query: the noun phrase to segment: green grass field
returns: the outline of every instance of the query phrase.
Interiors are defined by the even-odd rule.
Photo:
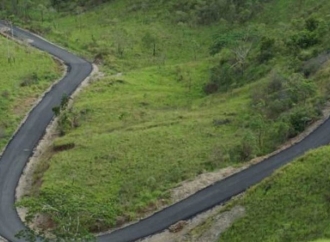
[[[169,191],[181,181],[194,178],[197,174],[231,165],[239,165],[237,154],[242,153],[246,160],[273,150],[279,145],[277,133],[289,133],[287,112],[283,112],[283,120],[259,122],[251,108],[251,102],[257,90],[263,90],[269,79],[268,75],[257,75],[261,71],[282,68],[283,72],[292,71],[301,56],[314,57],[326,48],[326,34],[317,46],[301,51],[300,56],[287,56],[285,37],[290,37],[292,33],[303,33],[304,21],[285,25],[272,15],[274,9],[287,21],[302,14],[298,10],[290,11],[300,7],[283,0],[267,3],[263,11],[249,22],[250,26],[222,20],[206,25],[199,25],[188,22],[174,21],[171,9],[165,2],[144,5],[142,0],[131,6],[130,1],[114,1],[80,14],[62,15],[53,14],[48,22],[35,24],[32,29],[44,31],[46,37],[98,64],[105,77],[91,84],[74,102],[73,108],[67,112],[70,127],[65,126],[65,136],[57,137],[47,158],[38,169],[34,178],[37,185],[25,203],[33,212],[38,211],[46,204],[59,209],[60,213],[47,212],[56,223],[65,224],[72,217],[79,217],[82,227],[91,231],[101,231],[137,218],[167,202]],[[230,62],[234,52],[239,60],[241,50],[249,46],[248,39],[254,30],[261,36],[276,37],[277,45],[273,54],[277,57],[264,64],[257,61],[258,45],[251,41],[251,54],[239,65],[252,67],[246,71],[259,77],[238,87],[234,85],[228,92],[206,95],[203,89],[210,79],[210,67],[226,61],[233,67],[237,65]],[[303,101],[293,105],[304,111],[326,90],[329,68],[317,73],[319,79],[308,81],[296,92],[305,95]],[[226,41],[232,37],[224,35],[232,30],[245,31],[242,46],[229,46],[212,57],[209,52],[216,35],[223,34]],[[317,115],[311,118],[308,113],[297,113],[298,121],[311,122]],[[306,10],[315,5],[315,1],[304,1]],[[312,89],[314,84],[318,84],[318,88]],[[265,25],[267,21],[271,27]]]
[[[47,55],[41,52],[35,50],[30,47],[20,45],[8,40],[4,37],[0,37],[0,52],[3,53],[0,57],[0,121],[0,150],[2,149],[17,128],[19,124],[32,105],[40,96],[52,83],[57,78],[61,75],[60,67]],[[7,61],[10,56],[11,62]]]
[[[276,173],[276,174],[249,190],[242,198],[229,206],[240,205],[245,207],[246,211],[246,215],[233,224],[230,229],[220,236],[220,241],[249,241],[253,242],[264,241],[290,241],[294,242],[299,241],[312,241],[319,238],[330,238],[330,225],[329,179],[330,165],[329,158],[330,147],[326,147],[310,152]]]
[[[85,113],[81,117],[81,126],[55,141],[54,147],[74,143],[75,149],[54,153],[50,161],[50,167],[43,178],[42,190],[70,184],[76,184],[89,194],[97,194],[100,203],[110,205],[116,214],[107,221],[108,225],[113,223],[117,216],[127,216],[131,219],[135,219],[142,212],[155,206],[160,198],[166,198],[168,189],[172,188],[180,181],[192,178],[205,171],[233,164],[216,156],[224,152],[224,147],[229,147],[239,139],[239,135],[235,135],[239,128],[236,124],[214,125],[214,120],[231,120],[236,118],[232,115],[243,108],[242,104],[249,100],[246,95],[223,95],[219,97],[208,97],[192,98],[184,85],[179,85],[166,74],[172,71],[170,66],[161,70],[156,70],[152,68],[145,69],[143,73],[139,72],[132,72],[121,78],[124,82],[119,82],[114,78],[107,78],[94,84],[80,95],[75,102],[74,111],[78,113]]]
[[[230,165],[238,165],[228,158],[227,151],[241,140],[243,127],[237,121],[250,99],[250,89],[255,88],[254,84],[233,91],[226,94],[205,95],[203,88],[209,77],[209,65],[213,60],[209,57],[208,50],[216,26],[204,27],[194,27],[175,25],[166,20],[152,21],[153,9],[147,16],[139,12],[128,16],[119,14],[127,5],[117,1],[111,5],[83,14],[79,20],[74,17],[65,17],[56,21],[56,30],[47,36],[72,50],[83,54],[91,58],[99,53],[101,69],[107,75],[103,79],[94,83],[80,94],[74,103],[72,113],[78,117],[79,127],[68,131],[66,135],[55,140],[53,149],[58,150],[67,144],[75,144],[73,149],[53,152],[51,159],[40,167],[36,179],[43,175],[39,193],[54,191],[67,187],[76,195],[79,189],[84,195],[84,199],[79,199],[80,208],[88,212],[100,214],[82,222],[92,231],[103,230],[125,221],[130,221],[142,216],[144,212],[155,209],[161,203],[167,203],[169,189],[174,187],[181,181],[193,178],[198,174]],[[156,38],[156,52],[153,56],[153,46],[146,39],[149,34]],[[67,202],[70,206],[74,206],[75,197],[70,197]],[[96,201],[105,206],[89,206]],[[123,54],[118,53],[119,48],[123,48]],[[65,35],[69,38],[58,38]],[[40,185],[40,180],[35,182]]]

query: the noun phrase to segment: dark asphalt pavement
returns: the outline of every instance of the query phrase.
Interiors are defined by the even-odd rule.
[[[0,235],[11,241],[19,241],[13,236],[25,227],[20,220],[14,207],[15,197],[15,190],[25,165],[33,150],[37,143],[43,135],[46,128],[53,116],[52,107],[59,104],[63,93],[71,94],[76,88],[82,80],[90,74],[92,67],[89,63],[29,33],[15,28],[14,35],[19,38],[28,38],[34,40],[32,45],[51,54],[56,56],[61,59],[70,67],[68,73],[63,80],[50,91],[44,98],[40,104],[31,112],[27,120],[17,133],[8,146],[0,160]],[[273,173],[273,171],[284,165],[303,154],[308,150],[328,144],[330,141],[330,120],[328,120],[302,141],[283,151],[243,171],[216,183],[200,191],[184,200],[169,207],[147,218],[127,227],[102,236],[98,237],[98,241],[103,242],[127,242],[136,240],[162,231],[178,221],[188,219],[219,204],[223,203],[252,186]],[[4,25],[0,20],[0,28]]]
[[[20,220],[14,207],[15,197],[15,191],[20,177],[25,166],[35,147],[44,134],[46,128],[52,119],[53,115],[52,108],[60,104],[63,94],[71,94],[79,85],[92,71],[92,65],[84,60],[29,33],[15,27],[13,32],[15,37],[22,40],[27,39],[33,40],[32,45],[37,48],[46,51],[64,61],[67,65],[69,71],[66,76],[47,93],[42,100],[31,112],[27,119],[10,142],[0,159],[0,235],[10,241],[19,241],[13,236],[25,227]],[[5,27],[4,22],[0,22],[0,28]]]

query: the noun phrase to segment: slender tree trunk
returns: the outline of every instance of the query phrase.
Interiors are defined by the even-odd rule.
[[[153,46],[153,56],[156,56],[156,43],[154,41]]]
[[[12,0],[12,12],[15,14],[19,13],[18,12],[17,6],[18,4],[18,0]]]

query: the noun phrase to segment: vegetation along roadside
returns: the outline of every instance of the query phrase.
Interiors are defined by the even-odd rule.
[[[45,161],[36,176],[37,187],[20,204],[29,207],[31,215],[42,211],[57,225],[66,224],[65,230],[76,229],[76,224],[68,221],[73,217],[79,217],[79,224],[82,231],[97,232],[134,220],[163,203],[167,202],[168,190],[184,180],[193,178],[198,174],[228,166],[238,166],[253,158],[273,151],[283,142],[301,132],[319,117],[329,95],[329,69],[326,63],[328,56],[329,19],[327,14],[330,4],[326,1],[234,1],[159,1],[145,0],[132,3],[128,1],[109,1],[93,8],[88,2],[75,2],[53,1],[42,5],[37,1],[31,1],[31,6],[24,11],[18,5],[11,7],[19,18],[8,15],[11,20],[47,37],[99,64],[105,76],[101,81],[95,82],[76,99],[73,107],[62,112],[58,138],[54,142],[51,158]],[[43,210],[45,204],[57,210]],[[32,8],[32,4],[39,4],[39,8]]]

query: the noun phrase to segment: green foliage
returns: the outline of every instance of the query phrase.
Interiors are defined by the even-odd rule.
[[[316,107],[307,106],[303,106],[299,108],[295,108],[290,114],[289,117],[289,121],[291,125],[292,129],[292,133],[291,136],[294,136],[305,130],[306,127],[308,126],[319,117],[319,114],[315,108]]]
[[[45,175],[39,174],[35,177],[43,177],[40,193],[30,200],[50,202],[52,195],[56,204],[65,203],[74,215],[83,218],[82,231],[103,231],[143,216],[169,200],[169,190],[184,180],[192,178],[201,173],[244,161],[271,151],[316,119],[322,106],[323,93],[318,80],[307,79],[300,74],[305,61],[325,51],[328,32],[326,17],[312,19],[308,13],[302,17],[297,12],[294,1],[200,1],[195,0],[173,1],[138,0],[133,2],[115,0],[98,8],[90,9],[90,1],[58,1],[53,3],[60,14],[47,4],[43,22],[36,22],[41,16],[39,11],[29,11],[31,19],[29,28],[44,32],[47,37],[97,63],[105,74],[103,79],[93,83],[77,100],[72,109],[57,109],[64,132],[62,136],[56,139]],[[64,187],[70,187],[72,194],[84,194],[80,201],[73,195],[62,201],[48,189],[59,191]],[[61,221],[51,218],[58,224],[74,224],[66,215],[47,212],[50,217],[58,216]],[[307,9],[314,9],[315,2],[308,1]],[[309,76],[317,75],[321,65],[317,62],[318,69]],[[76,201],[81,205],[81,210],[74,207]],[[95,206],[95,201],[108,207]],[[284,14],[286,21],[279,22]],[[71,14],[62,12],[70,9]],[[320,79],[326,82],[326,75]],[[206,95],[203,90],[214,95]],[[92,219],[89,214],[97,214]],[[268,19],[275,12],[275,17]]]
[[[186,21],[191,23],[195,23],[204,25],[213,23],[222,19],[231,22],[236,22],[243,23],[247,21],[253,17],[257,12],[261,10],[262,6],[259,0],[245,1],[235,1],[225,0],[221,1],[213,0],[207,1],[187,0],[182,1],[171,1],[172,9],[179,15],[186,15],[186,18],[179,18],[178,21]]]
[[[317,35],[313,32],[307,31],[308,30],[304,30],[297,33],[295,33],[291,38],[288,44],[290,47],[295,48],[300,48],[305,49],[313,46],[319,43],[319,40]]]
[[[95,198],[88,200],[84,197],[93,196],[92,194],[85,194],[76,187],[70,186],[64,186],[60,188],[56,187],[57,188],[50,187],[41,191],[39,195],[38,199],[31,198],[27,198],[17,203],[17,207],[28,207],[29,210],[26,216],[26,220],[28,224],[33,222],[36,214],[41,214],[47,218],[51,219],[56,225],[52,230],[52,235],[50,239],[46,232],[51,228],[45,226],[39,232],[35,232],[28,229],[20,232],[16,237],[28,239],[28,241],[37,241],[37,237],[43,237],[45,241],[54,241],[58,242],[73,241],[95,241],[95,237],[90,234],[86,229],[86,225],[93,224],[97,224],[95,220],[92,224],[91,221],[98,217],[104,216],[96,213],[92,213],[86,208],[100,206]],[[86,204],[86,201],[93,201],[93,203]]]
[[[317,87],[313,81],[306,79],[301,74],[294,74],[287,78],[283,73],[274,72],[268,76],[268,81],[264,87],[257,90],[253,93],[252,102],[252,112],[257,112],[268,119],[274,122],[284,123],[288,124],[285,126],[281,125],[277,127],[281,130],[274,129],[275,133],[279,132],[278,139],[274,139],[274,144],[277,145],[277,141],[283,141],[282,137],[292,137],[303,131],[310,124],[318,118],[320,114],[319,109],[319,103],[315,102],[318,92]]]
[[[152,49],[152,56],[154,56],[155,57],[157,53],[156,48],[157,43],[158,41],[156,36],[151,34],[152,33],[148,32],[143,36],[142,41],[144,46],[148,49]]]
[[[240,143],[230,151],[231,160],[243,162],[248,161],[254,158],[255,158],[258,153],[258,145],[257,140],[254,134],[250,131],[249,131],[244,134],[244,135]]]
[[[258,58],[260,63],[266,62],[273,58],[275,56],[276,52],[276,48],[275,43],[276,45],[276,40],[273,38],[266,37],[262,37],[260,45],[260,49]]]
[[[306,29],[311,32],[312,32],[318,29],[320,22],[318,19],[311,17],[309,18],[305,21]]]
[[[224,63],[224,64],[214,67],[211,70],[211,83],[214,83],[217,87],[215,91],[216,91],[220,90],[224,92],[234,88],[235,87],[237,87],[236,80],[239,80],[242,76],[242,72],[238,69],[240,68],[231,65],[227,63]],[[213,91],[211,92],[206,90],[207,92],[205,93],[210,94],[215,92]]]
[[[75,128],[79,126],[78,120],[79,118],[78,114],[76,113],[71,109],[67,109],[67,107],[69,103],[70,98],[67,94],[63,94],[60,105],[58,106],[53,107],[52,110],[55,116],[58,117],[57,128],[60,136],[62,136],[66,134],[71,128]]]
[[[213,43],[210,48],[210,55],[214,55],[218,53],[224,48],[232,48],[245,42],[254,42],[257,38],[258,40],[258,33],[252,28],[247,30],[235,29],[231,31],[228,29],[225,30],[226,33],[221,32],[220,34],[215,34],[213,37]]]
[[[267,117],[273,119],[280,116],[281,114],[288,111],[295,106],[307,103],[310,98],[315,96],[317,92],[317,87],[313,81],[306,79],[300,74],[294,74],[287,78],[281,73],[275,71],[268,76],[268,82],[264,88],[257,90],[253,93],[253,100],[252,104],[256,110],[263,113]]]
[[[29,86],[35,84],[37,84],[39,80],[39,78],[36,72],[33,72],[32,74],[24,78],[20,84],[21,87]]]
[[[296,26],[296,30],[291,35],[288,40],[287,43],[288,46],[291,50],[293,54],[298,54],[301,50],[310,48],[314,46],[322,44],[322,42],[324,37],[328,32],[327,25],[322,18],[318,18],[313,15],[307,19],[303,21],[304,20],[300,19],[295,20],[299,23],[300,22],[304,23],[302,27],[299,26],[299,24]]]
[[[317,61],[310,64],[305,64],[301,61],[307,61],[319,55],[326,50],[327,46],[325,42],[326,36],[330,34],[328,26],[329,22],[320,17],[318,17],[314,14],[309,17],[305,20],[301,18],[293,18],[290,23],[285,25],[286,33],[281,33],[283,27],[277,29],[273,28],[271,33],[267,32],[264,25],[259,25],[253,24],[243,29],[239,27],[231,29],[221,30],[221,34],[213,36],[214,42],[209,49],[212,56],[216,54],[221,56],[219,63],[216,63],[210,70],[210,83],[219,85],[218,91],[226,91],[245,84],[263,77],[272,69],[272,65],[276,63],[294,73],[301,71],[303,65],[303,71],[306,76],[316,72],[322,63]],[[232,52],[230,58],[222,58],[221,54],[224,48],[229,48]],[[282,58],[286,55],[286,59]]]
[[[93,83],[90,87],[79,96],[74,105],[75,112],[81,114],[79,118],[80,127],[68,130],[64,136],[57,138],[54,144],[53,154],[49,162],[50,168],[46,171],[40,191],[49,187],[60,188],[66,185],[76,187],[93,195],[83,196],[87,206],[97,198],[98,203],[107,206],[109,210],[105,210],[100,206],[90,206],[90,213],[96,213],[91,209],[96,209],[100,215],[96,216],[86,224],[85,228],[92,231],[102,231],[114,226],[133,220],[159,205],[159,199],[167,203],[168,195],[167,191],[179,182],[192,177],[206,170],[211,170],[225,166],[232,161],[228,159],[219,159],[216,147],[223,143],[223,155],[227,157],[227,147],[240,142],[239,138],[233,137],[232,132],[238,128],[235,123],[227,122],[215,126],[213,120],[235,118],[226,114],[235,112],[243,108],[240,103],[246,103],[247,99],[243,96],[232,97],[228,96],[226,101],[210,98],[204,98],[199,89],[202,78],[197,77],[202,73],[207,74],[205,64],[195,64],[191,66],[180,66],[180,73],[185,73],[187,69],[191,72],[191,84],[184,77],[180,82],[176,79],[178,70],[178,66],[167,66],[160,70],[156,67],[133,71],[120,78],[120,83],[116,77],[108,77]],[[37,201],[44,194],[36,194]],[[61,217],[64,224],[66,217]],[[67,204],[75,204],[68,200]]]

